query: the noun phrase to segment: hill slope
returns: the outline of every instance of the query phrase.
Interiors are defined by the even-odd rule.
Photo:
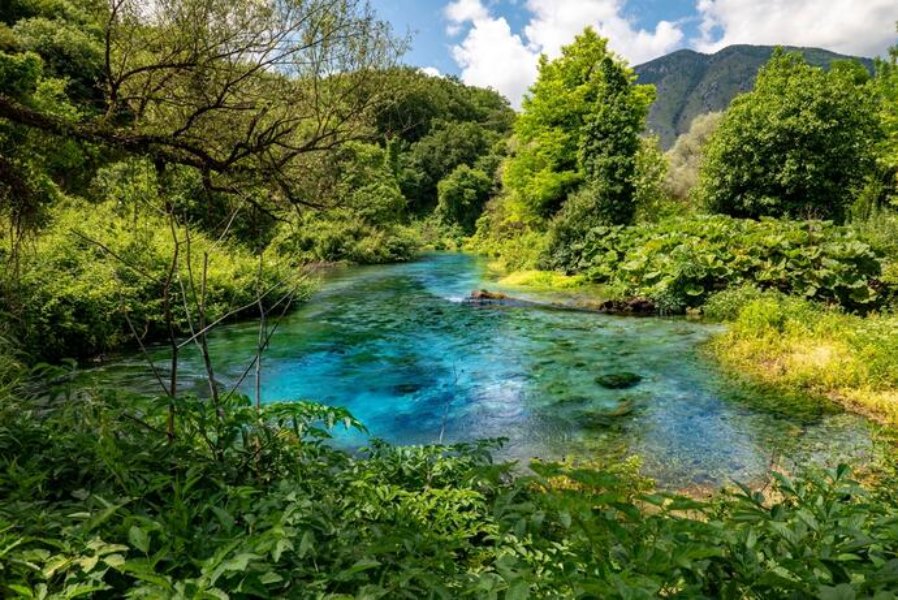
[[[662,145],[666,150],[672,146],[677,136],[687,131],[692,120],[700,114],[725,109],[735,96],[752,88],[759,69],[768,61],[775,48],[771,46],[733,45],[710,55],[688,50],[681,50],[634,67],[640,83],[656,84],[658,96],[649,116],[649,128],[661,138]],[[810,64],[826,67],[833,61],[855,58],[820,49],[786,47],[786,49],[801,52]],[[873,69],[873,61],[866,58],[857,58],[869,69]]]

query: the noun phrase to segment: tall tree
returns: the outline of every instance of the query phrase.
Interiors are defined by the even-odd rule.
[[[505,166],[505,186],[530,213],[542,217],[550,217],[558,211],[569,194],[589,179],[616,178],[613,156],[633,156],[639,144],[638,136],[643,127],[644,115],[653,98],[650,86],[635,86],[632,71],[608,50],[606,41],[589,27],[566,47],[557,59],[540,58],[538,78],[523,102],[523,110],[514,127],[513,156]],[[616,187],[623,196],[628,194],[620,185],[628,176],[606,180],[606,190]]]
[[[874,168],[876,143],[881,133],[875,95],[869,84],[869,74],[860,64],[848,62],[834,63],[829,72],[808,65],[800,55],[779,50],[759,74],[755,90],[735,99],[709,143],[700,176],[699,196],[712,211],[740,217],[780,216],[842,220],[849,205]]]

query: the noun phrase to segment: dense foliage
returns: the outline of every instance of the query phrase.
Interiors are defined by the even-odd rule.
[[[477,219],[481,214],[493,188],[493,180],[481,171],[461,165],[440,183],[438,187],[438,203],[435,213],[436,217],[447,224],[459,224],[466,233],[472,233]]]
[[[407,200],[411,214],[421,216],[433,210],[438,202],[438,183],[462,165],[482,172],[492,179],[505,153],[505,140],[510,132],[514,114],[506,100],[494,91],[468,86],[453,78],[432,77],[411,68],[384,72],[384,84],[396,97],[381,110],[376,119],[377,134],[390,143],[391,151],[395,153],[395,173],[398,184]]]
[[[710,210],[739,217],[775,216],[843,220],[848,207],[873,170],[880,125],[867,71],[856,63],[835,63],[829,71],[807,65],[799,54],[787,54],[779,51],[759,73],[755,90],[736,99],[724,115],[707,148],[701,173],[699,195]]]
[[[653,87],[636,85],[632,69],[607,49],[607,41],[588,28],[555,59],[541,58],[537,80],[524,100],[523,109],[515,124],[510,146],[511,154],[503,166],[503,190],[480,222],[473,246],[480,252],[499,255],[507,263],[531,268],[541,245],[560,249],[579,240],[592,226],[631,223],[643,204],[654,204],[658,199],[664,166],[655,138],[641,138],[649,108],[654,97]],[[521,247],[532,249],[523,253],[524,259],[510,256]],[[546,231],[545,240],[533,245],[532,238]]]
[[[581,243],[572,243],[544,257],[545,266],[572,272],[583,272],[593,281],[611,284],[617,293],[627,296],[644,296],[654,300],[662,309],[674,312],[701,305],[711,293],[733,285],[750,282],[762,287],[863,310],[877,305],[887,292],[879,280],[881,269],[877,254],[852,231],[826,222],[802,222],[767,219],[756,221],[720,216],[703,216],[672,219],[634,227],[595,227]]]
[[[14,301],[22,304],[13,308],[24,326],[15,327],[17,336],[27,354],[47,360],[92,358],[133,340],[135,330],[147,339],[159,339],[168,334],[163,305],[163,287],[172,264],[174,242],[165,220],[137,207],[118,207],[109,203],[94,205],[74,201],[52,208],[52,223],[22,260]],[[192,233],[192,255],[181,254],[174,267],[185,283],[189,280],[189,270],[201,273],[205,256],[209,256],[204,281],[204,308],[210,321],[257,313],[256,298],[261,289],[269,292],[263,301],[270,307],[290,289],[301,300],[311,286],[273,256],[256,257],[239,246],[222,249],[202,233]],[[191,331],[187,313],[193,303],[191,290],[179,286],[172,290],[175,332],[181,336]],[[178,237],[190,234],[182,228]]]
[[[506,269],[540,266],[572,274],[528,273],[526,279],[552,286],[598,283],[612,296],[649,298],[663,313],[698,307],[731,325],[708,349],[743,376],[781,390],[820,394],[898,422],[898,323],[887,311],[898,287],[898,217],[894,216],[898,53],[880,64],[873,82],[861,67],[838,63],[827,73],[779,52],[761,74],[756,90],[737,99],[705,146],[714,118],[701,121],[672,153],[673,204],[662,187],[667,165],[654,138],[641,137],[653,94],[590,28],[552,60],[541,58],[538,77],[518,118],[498,93],[393,65],[401,41],[359,0],[164,0],[150,10],[140,1],[11,0],[0,13],[0,399],[0,596],[15,598],[653,598],[894,598],[898,583],[898,486],[892,444],[863,472],[869,487],[852,480],[847,467],[772,478],[761,491],[739,486],[702,501],[657,491],[639,473],[639,463],[493,464],[495,440],[450,447],[394,447],[378,441],[348,454],[329,438],[334,427],[365,429],[343,410],[300,400],[262,405],[261,359],[280,316],[311,289],[303,274],[308,263],[406,261],[431,237],[472,235],[471,246],[502,260]],[[162,395],[144,398],[121,390],[87,389],[67,369],[31,363],[91,358],[121,346],[168,341],[172,361],[153,370]],[[222,319],[258,315],[254,401],[217,379],[205,337]],[[203,356],[208,394],[201,398],[179,389],[178,352],[189,343]],[[717,215],[701,215],[683,201],[702,161],[699,195]],[[815,219],[853,216],[850,227]]]
[[[560,58],[550,61],[544,55],[540,60],[538,77],[524,101],[522,113],[515,123],[514,152],[505,167],[504,182],[508,192],[532,214],[548,218],[558,211],[568,194],[588,180],[598,186],[595,193],[604,195],[610,213],[604,217],[626,221],[633,176],[633,160],[638,147],[638,140],[652,97],[651,87],[634,85],[632,71],[607,49],[607,41],[587,28],[572,44],[563,48]],[[602,179],[609,174],[617,178],[606,182]]]
[[[322,443],[333,425],[359,426],[345,412],[301,402],[268,405],[257,411],[242,397],[232,396],[216,409],[206,401],[180,398],[177,436],[170,442],[162,430],[166,416],[156,400],[80,393],[24,402],[5,396],[0,431],[0,589],[9,598],[98,596],[172,598],[328,597],[617,598],[784,598],[894,597],[896,552],[895,499],[887,491],[869,492],[850,479],[847,467],[794,480],[777,475],[767,494],[742,489],[705,502],[655,492],[626,465],[608,471],[589,465],[534,464],[532,476],[512,476],[509,465],[491,464],[488,445],[396,448],[377,443],[358,455],[347,455]]]

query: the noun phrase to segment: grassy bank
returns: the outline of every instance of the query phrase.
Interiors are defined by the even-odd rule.
[[[890,314],[876,314],[860,317],[804,300],[775,293],[751,293],[741,306],[735,296],[747,292],[737,291],[712,299],[706,309],[711,316],[732,317],[726,332],[717,337],[709,346],[713,356],[730,372],[758,383],[791,392],[796,391],[824,396],[891,425],[898,425],[898,317]]]

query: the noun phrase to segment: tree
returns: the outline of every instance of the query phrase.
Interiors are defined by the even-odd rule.
[[[90,89],[97,90],[97,100],[64,115],[40,101],[41,79],[26,82],[6,77],[0,83],[0,119],[59,137],[102,146],[116,152],[146,156],[161,169],[167,164],[196,168],[208,189],[234,193],[256,186],[266,187],[273,197],[295,204],[315,204],[304,192],[304,161],[308,156],[371,134],[364,127],[383,94],[375,71],[390,64],[397,48],[387,25],[377,20],[362,0],[269,0],[235,3],[222,0],[160,0],[150,4],[136,0],[112,0],[107,3],[86,3],[82,11],[89,20],[78,27],[79,36],[52,36],[57,19],[28,19],[12,28],[22,42],[17,53],[0,55],[0,65],[34,54],[56,78],[71,82],[72,56],[90,67]],[[64,93],[73,103],[81,99],[66,84]]]
[[[504,152],[504,143],[514,119],[514,113],[504,98],[495,91],[465,85],[454,77],[432,77],[413,69],[390,69],[382,74],[384,84],[394,98],[375,115],[378,133],[397,149],[397,179],[412,212],[420,215],[431,212],[437,204],[437,184],[461,164],[480,169],[492,177]]]
[[[567,195],[584,181],[584,174],[578,161],[578,153],[581,131],[599,95],[602,73],[597,67],[608,54],[607,41],[601,38],[591,29],[587,29],[569,45],[562,48],[561,56],[551,61],[544,55],[539,58],[538,78],[524,99],[521,113],[515,123],[511,157],[504,168],[504,185],[529,212],[540,217],[549,217],[558,211]]]
[[[654,89],[641,86],[634,86],[635,76],[626,65],[610,56],[605,56],[599,66],[602,77],[601,93],[582,130],[579,151],[579,162],[584,170],[593,196],[592,204],[581,207],[595,219],[606,224],[622,225],[631,223],[635,214],[637,158],[641,148],[640,134],[644,129],[650,106],[654,98]]]
[[[438,203],[435,214],[444,223],[450,225],[459,225],[468,234],[473,233],[476,221],[482,212],[493,186],[492,179],[480,170],[470,168],[466,165],[460,165],[450,175],[441,181],[438,186]]]
[[[610,203],[632,194],[632,187],[626,181],[632,178],[632,159],[639,145],[639,134],[644,127],[644,119],[653,98],[651,87],[634,85],[635,77],[630,69],[608,50],[607,40],[599,37],[593,29],[588,28],[562,49],[560,57],[551,61],[545,56],[540,57],[538,78],[523,102],[523,111],[514,126],[513,153],[505,168],[505,186],[528,211],[543,218],[551,217],[560,209],[568,195],[587,181],[606,180],[596,187]],[[623,155],[631,157],[614,164]]]
[[[699,195],[710,210],[739,217],[777,216],[842,220],[855,192],[862,186],[874,167],[876,142],[880,134],[875,96],[869,85],[869,75],[859,64],[848,62],[834,63],[829,72],[808,65],[799,54],[778,50],[759,74],[754,91],[735,99],[709,143],[700,176]]]
[[[653,98],[650,86],[634,86],[635,78],[631,70],[608,50],[606,41],[588,27],[573,43],[563,48],[561,56],[551,61],[545,56],[540,57],[538,78],[523,102],[523,111],[514,126],[513,155],[505,167],[504,185],[530,213],[545,218],[551,217],[560,209],[568,195],[589,179],[611,204],[616,204],[621,197],[632,196],[632,188],[627,180],[632,178],[632,158],[637,150],[645,116]]]

